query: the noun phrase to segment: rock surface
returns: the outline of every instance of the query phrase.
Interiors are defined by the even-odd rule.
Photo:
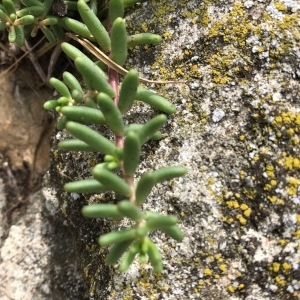
[[[133,32],[153,31],[161,34],[165,40],[159,46],[133,49],[127,68],[135,66],[146,76],[153,76],[157,79],[183,78],[189,81],[185,84],[168,85],[152,88],[173,101],[177,108],[177,113],[169,118],[161,142],[151,142],[145,147],[138,174],[166,165],[185,165],[188,169],[187,175],[175,181],[158,185],[143,208],[177,215],[185,235],[183,243],[176,243],[158,232],[153,236],[164,256],[164,272],[160,275],[153,273],[149,265],[136,262],[126,274],[120,274],[116,267],[108,269],[103,262],[107,249],[97,247],[96,239],[103,232],[126,225],[102,220],[91,221],[81,217],[80,208],[93,199],[74,194],[69,195],[62,190],[62,183],[88,176],[90,171],[90,159],[97,161],[98,157],[58,152],[55,146],[65,135],[57,131],[52,138],[52,164],[44,184],[45,201],[39,193],[29,200],[26,212],[12,218],[11,226],[1,245],[0,276],[2,299],[164,299],[168,300],[179,299],[300,299],[300,243],[300,183],[299,179],[300,163],[300,1],[190,1],[153,1],[147,1],[128,12],[128,31]],[[155,114],[145,106],[139,105],[128,116],[129,122],[144,122]],[[111,198],[110,194],[98,196],[97,200]],[[2,171],[4,182],[7,182],[7,172]]]

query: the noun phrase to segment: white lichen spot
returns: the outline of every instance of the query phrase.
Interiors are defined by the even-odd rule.
[[[213,112],[212,118],[213,122],[217,123],[217,122],[221,121],[221,119],[225,116],[225,112],[221,109],[220,108],[216,108]]]

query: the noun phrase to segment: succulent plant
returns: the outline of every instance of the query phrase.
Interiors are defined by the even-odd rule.
[[[8,30],[9,41],[22,46],[27,36],[35,37],[40,29],[51,43],[61,42],[61,49],[74,63],[76,69],[82,78],[76,78],[71,72],[64,72],[61,79],[51,78],[50,83],[60,95],[57,99],[46,101],[43,107],[48,110],[54,110],[60,115],[56,126],[60,130],[66,130],[73,138],[61,141],[58,146],[64,151],[77,151],[98,152],[104,155],[104,160],[96,165],[92,170],[93,177],[67,183],[63,186],[67,192],[99,194],[106,191],[114,192],[117,200],[115,204],[93,203],[82,208],[83,215],[89,218],[110,218],[114,219],[129,218],[132,222],[132,227],[107,233],[99,237],[99,245],[110,246],[106,261],[109,265],[116,264],[121,258],[120,271],[126,271],[138,254],[142,261],[149,259],[155,271],[162,272],[162,259],[158,248],[149,236],[152,231],[160,230],[177,241],[182,241],[183,235],[177,223],[177,217],[142,210],[142,206],[156,184],[184,175],[186,171],[185,167],[177,166],[165,167],[143,174],[136,180],[136,171],[140,162],[141,148],[149,139],[157,139],[161,137],[160,131],[167,120],[167,114],[175,113],[175,107],[167,100],[154,92],[139,86],[140,81],[155,82],[141,78],[136,70],[125,70],[123,66],[127,59],[129,45],[157,44],[161,39],[159,35],[147,33],[128,36],[123,11],[137,2],[128,0],[110,0],[107,4],[107,18],[103,21],[99,19],[97,12],[97,1],[91,1],[90,5],[83,0],[75,1],[65,1],[61,5],[67,5],[68,9],[60,12],[57,5],[53,8],[53,1],[25,0],[3,0],[0,6],[0,28]],[[141,101],[162,112],[145,123],[125,125],[125,114],[134,108],[136,101]],[[104,72],[100,66],[78,48],[79,45],[84,46],[91,55],[99,59],[108,67]],[[98,124],[108,126],[115,141],[105,137],[97,128]],[[51,9],[55,12],[56,16],[51,15]],[[120,74],[124,78],[120,84]],[[78,10],[78,14],[71,13]]]

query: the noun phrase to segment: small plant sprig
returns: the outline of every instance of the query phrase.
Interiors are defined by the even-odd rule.
[[[60,116],[56,126],[60,130],[66,129],[74,138],[59,142],[59,148],[68,151],[98,152],[104,155],[104,161],[96,165],[92,170],[93,177],[64,184],[64,189],[68,192],[99,194],[108,191],[114,192],[118,204],[97,203],[84,206],[82,210],[83,215],[90,218],[110,218],[114,219],[129,218],[133,224],[131,228],[116,230],[100,236],[99,241],[100,246],[111,246],[105,261],[109,265],[116,264],[121,258],[120,271],[127,271],[137,254],[143,262],[149,259],[155,271],[162,272],[162,259],[158,248],[150,237],[151,231],[160,230],[177,241],[182,241],[183,235],[177,223],[177,217],[142,210],[142,206],[156,184],[182,176],[186,173],[186,169],[180,166],[166,167],[144,173],[135,183],[135,175],[140,160],[141,148],[148,140],[161,138],[160,130],[168,120],[166,114],[175,113],[175,107],[166,99],[149,90],[139,86],[140,79],[137,70],[120,71],[127,59],[127,51],[129,46],[158,43],[161,39],[158,35],[148,33],[128,36],[123,16],[125,8],[138,2],[133,0],[110,0],[108,5],[107,30],[98,17],[95,4],[90,6],[83,0],[75,1],[67,1],[70,9],[79,11],[79,20],[66,16],[61,18],[48,16],[52,1],[24,0],[16,4],[16,0],[4,0],[0,8],[0,29],[8,28],[10,41],[22,46],[26,30],[33,37],[40,28],[49,41],[54,42],[67,32],[67,36],[82,44],[86,49],[99,58],[95,53],[102,51],[108,53],[108,60],[100,59],[108,66],[105,72],[101,67],[76,47],[66,41],[61,44],[62,51],[74,62],[75,67],[82,77],[83,82],[67,71],[62,74],[63,79],[51,78],[50,83],[61,95],[58,99],[46,101],[43,108],[57,111]],[[141,101],[164,113],[154,117],[144,124],[135,124],[125,125],[124,116],[133,106],[136,101]],[[107,125],[115,138],[114,142],[104,136],[98,131],[89,127],[89,125]],[[125,75],[121,85],[119,81],[119,73]],[[22,31],[22,39],[17,33]],[[27,7],[16,10],[24,5]]]
[[[25,38],[29,33],[31,37],[35,37],[40,29],[45,36],[51,43],[55,43],[64,36],[64,32],[62,28],[59,24],[59,19],[51,14],[51,10],[54,0],[46,0],[42,1],[36,0],[24,0],[20,1],[14,0],[2,0],[2,4],[0,4],[0,30],[7,29],[9,42],[14,43],[21,48],[25,42]]]

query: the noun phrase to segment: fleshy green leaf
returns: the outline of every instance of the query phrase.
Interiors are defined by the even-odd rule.
[[[163,267],[162,266],[162,258],[160,253],[156,245],[149,239],[147,241],[147,246],[148,250],[147,253],[149,257],[151,264],[156,272],[161,272]]]
[[[141,220],[143,218],[143,214],[139,208],[134,204],[128,200],[124,200],[120,202],[119,201],[118,205],[120,212],[125,216],[135,221]]]
[[[166,122],[167,121],[167,117],[165,115],[161,114],[153,118],[145,124],[138,130],[136,132],[140,140],[140,143],[143,144],[149,140]]]
[[[121,178],[117,175],[108,170],[106,170],[102,165],[98,166],[99,165],[95,166],[92,172],[95,179],[99,180],[105,187],[105,188],[110,189],[118,194],[122,195],[126,197],[130,197],[132,192],[130,186]]]
[[[85,180],[81,180],[67,183],[64,185],[64,189],[68,192],[73,193],[71,192],[78,193],[100,193],[104,191],[105,191],[105,189],[103,185],[98,181],[94,179],[83,179]]]
[[[155,180],[154,176],[150,173],[144,173],[146,174],[142,175],[137,184],[136,191],[136,202],[139,206],[140,205],[144,202],[151,192],[152,189],[155,184]]]
[[[112,26],[111,33],[111,57],[113,61],[122,66],[126,61],[128,53],[127,52],[127,35],[125,23],[125,20],[119,17],[119,18],[115,19]]]
[[[148,104],[154,108],[168,114],[174,114],[176,110],[174,106],[167,100],[161,96],[153,92],[143,88],[138,88],[137,92],[136,99],[144,102]]]
[[[128,36],[127,42],[129,47],[133,47],[148,44],[159,44],[157,43],[161,42],[162,38],[160,35],[149,33],[141,33],[137,34]]]
[[[67,27],[67,29],[82,37],[86,38],[92,41],[95,41],[95,39],[89,30],[87,26],[83,23],[77,20],[67,17],[66,17],[62,19],[63,24]]]
[[[85,2],[86,1],[80,0],[77,3],[78,10],[82,19],[88,28],[91,33],[94,37],[99,45],[103,48],[104,51],[110,51],[111,49],[111,43],[109,35],[105,28],[102,24],[98,18]]]
[[[108,82],[105,76],[103,71],[94,63],[93,62],[83,58],[84,57],[77,57],[74,62],[77,69],[82,75],[90,87],[91,87],[99,92],[101,92],[105,93],[111,97],[115,97],[115,93],[114,91]]]
[[[152,172],[152,174],[155,178],[156,183],[164,181],[173,179],[174,178],[183,176],[187,172],[186,168],[185,168],[181,166],[173,166],[169,167],[164,167]]]
[[[66,116],[69,120],[74,121],[75,121],[86,124],[103,124],[105,123],[105,119],[102,112],[99,109],[91,108],[83,106],[66,106],[61,109],[61,113]]]
[[[134,239],[136,236],[136,230],[134,229],[125,229],[123,230],[117,231],[113,231],[109,233],[102,235],[99,239],[99,244],[102,246],[106,246],[111,244],[118,243],[123,241],[130,240]]]
[[[97,152],[97,150],[96,150],[84,142],[78,139],[68,139],[70,140],[65,140],[58,143],[58,147],[62,150],[71,151],[78,151],[93,152]]]
[[[101,152],[104,154],[109,154],[114,155],[116,147],[113,143],[94,130],[85,125],[80,124],[76,122],[69,121],[66,125],[66,129],[76,138],[81,140],[97,151]]]
[[[174,225],[172,226],[171,226],[160,228],[161,232],[162,231],[171,237],[175,240],[179,242],[183,241],[184,235],[178,226],[179,225]]]
[[[171,226],[176,225],[176,224],[178,220],[176,216],[161,215],[157,214],[156,216],[150,216],[147,222],[147,225],[146,225],[149,230],[153,230]]]
[[[105,217],[117,219],[121,217],[123,217],[122,216],[118,209],[117,205],[111,204],[90,204],[92,205],[85,206],[83,207],[82,212],[83,215],[90,218],[94,218]]]
[[[52,77],[49,82],[61,95],[67,98],[71,98],[71,95],[69,91],[67,86],[61,81],[60,80],[53,77]]]
[[[123,18],[124,12],[124,7],[123,0],[110,0],[109,2],[109,6],[108,10],[109,20],[110,24],[114,24],[113,23],[118,17]]]
[[[44,7],[39,5],[37,6],[32,6],[24,8],[16,12],[17,16],[19,17],[23,17],[27,15],[33,15],[34,17],[38,17],[42,15],[45,11]]]
[[[106,121],[106,123],[110,128],[113,132],[115,134],[118,136],[122,136],[124,133],[124,125],[122,115],[118,108],[114,103],[114,102],[109,96],[104,93],[100,92],[97,96],[96,98],[97,102],[101,109],[105,117]]]
[[[127,240],[125,241],[124,241],[117,243],[114,244],[109,251],[109,252],[105,259],[105,263],[108,265],[112,265],[116,263],[126,251],[131,244],[132,244],[133,240]]]
[[[140,155],[141,146],[140,143],[138,135],[133,131],[127,133],[124,143],[123,161],[123,165],[125,173],[126,174],[132,176],[135,172],[138,166]]]
[[[140,253],[141,244],[140,241],[136,241],[130,246],[128,250],[123,256],[119,268],[121,272],[124,272],[128,270],[134,259],[137,254]]]
[[[123,114],[130,110],[136,97],[138,85],[139,85],[139,76],[137,71],[135,70],[130,70],[125,76],[120,89],[119,99],[118,106],[120,110]]]

